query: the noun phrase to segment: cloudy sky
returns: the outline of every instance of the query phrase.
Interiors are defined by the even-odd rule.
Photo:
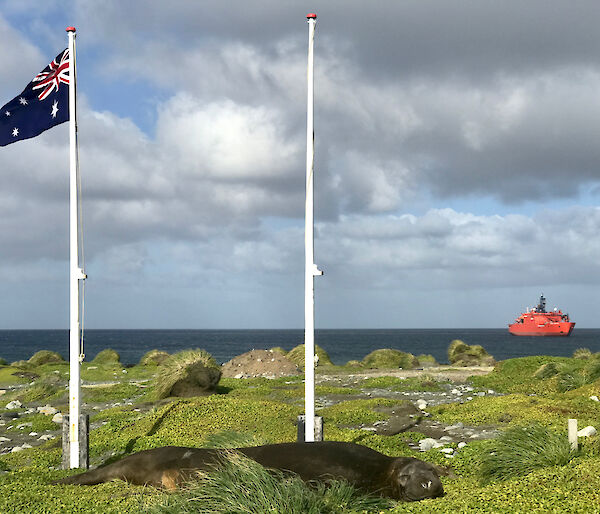
[[[318,12],[315,46],[315,261],[326,275],[316,278],[316,325],[321,328],[503,327],[544,292],[550,305],[568,310],[578,327],[600,327],[596,302],[600,281],[600,5],[597,1],[384,1],[373,3],[337,0],[314,4],[277,0],[184,1],[0,0],[0,105],[10,101],[67,43],[65,26],[77,26],[79,131],[84,223],[86,280],[85,323],[88,328],[302,328],[304,320],[304,189],[305,171],[307,12]],[[0,148],[0,328],[68,328],[68,136],[66,123],[36,138]]]

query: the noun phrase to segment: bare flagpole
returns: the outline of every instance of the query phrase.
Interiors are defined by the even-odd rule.
[[[314,376],[315,372],[314,321],[314,276],[323,274],[314,263],[314,185],[313,181],[314,161],[314,137],[313,114],[314,93],[313,60],[314,32],[317,15],[311,12],[307,17],[309,29],[308,52],[308,68],[307,79],[308,83],[307,102],[307,142],[306,165],[306,194],[305,217],[305,428],[304,433],[306,442],[314,442],[315,436]]]
[[[79,256],[78,235],[79,231],[78,202],[78,157],[77,134],[76,95],[76,61],[75,44],[76,30],[73,26],[66,29],[68,34],[69,56],[69,123],[70,145],[70,332],[69,336],[70,344],[69,417],[69,460],[71,468],[83,467],[80,457],[80,429],[79,422],[81,401],[80,400],[80,335],[80,314],[79,281],[85,279],[86,277],[79,265]]]

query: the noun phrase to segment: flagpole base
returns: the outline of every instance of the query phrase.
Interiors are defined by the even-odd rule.
[[[324,440],[323,423],[323,418],[320,416],[314,416],[314,431],[315,429],[314,438],[315,442]],[[306,415],[299,415],[297,422],[297,442],[305,442],[305,437]]]
[[[89,414],[80,414],[79,419],[79,445],[78,468],[83,469],[89,469]],[[71,469],[70,460],[70,431],[69,414],[63,415],[62,434],[62,469]]]

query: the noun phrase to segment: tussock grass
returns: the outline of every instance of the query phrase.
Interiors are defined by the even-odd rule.
[[[362,363],[364,367],[372,369],[381,368],[396,368],[411,369],[418,366],[419,362],[413,354],[393,349],[379,349],[369,353],[363,358]]]
[[[190,383],[206,390],[210,390],[215,388],[221,376],[221,372],[220,367],[211,355],[204,350],[200,349],[194,350],[187,350],[174,354],[161,365],[158,372],[155,377],[154,392],[157,399],[165,398],[171,395],[174,387],[179,383],[185,381],[189,381]]]
[[[199,473],[197,481],[192,482],[179,494],[171,495],[153,508],[151,512],[158,513],[196,513],[200,514],[227,513],[253,514],[262,513],[295,514],[301,513],[314,514],[345,513],[380,510],[389,506],[391,502],[385,499],[361,494],[350,484],[340,481],[333,481],[328,484],[317,483],[312,486],[305,484],[297,475],[270,470],[236,452],[228,452],[222,467],[213,471]]]
[[[582,359],[588,359],[592,357],[592,352],[587,348],[577,348],[573,353],[573,358]]]
[[[153,349],[144,354],[140,360],[139,365],[142,366],[156,366],[160,365],[166,361],[170,356],[167,352],[157,349]]]
[[[497,439],[493,441],[490,452],[482,458],[480,472],[484,483],[493,480],[505,480],[528,474],[535,469],[550,466],[559,466],[567,464],[577,453],[571,449],[566,433],[554,431],[537,423],[529,426],[517,426],[506,431]]]
[[[64,362],[66,361],[61,355],[56,352],[51,351],[47,350],[40,350],[33,355],[28,361],[28,363],[34,366],[38,366],[49,363]]]
[[[113,364],[120,363],[120,355],[115,350],[109,349],[105,349],[100,352],[96,355],[92,361],[95,364]]]
[[[290,360],[300,367],[304,367],[305,363],[305,344],[300,344],[288,352],[285,356]],[[315,345],[315,353],[318,357],[317,365],[319,366],[330,365],[334,365],[330,358],[327,352],[323,348],[318,345]]]

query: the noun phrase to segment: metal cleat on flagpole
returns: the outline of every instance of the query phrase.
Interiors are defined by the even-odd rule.
[[[316,264],[313,264],[313,276],[321,276],[325,273],[321,270],[319,270]]]

